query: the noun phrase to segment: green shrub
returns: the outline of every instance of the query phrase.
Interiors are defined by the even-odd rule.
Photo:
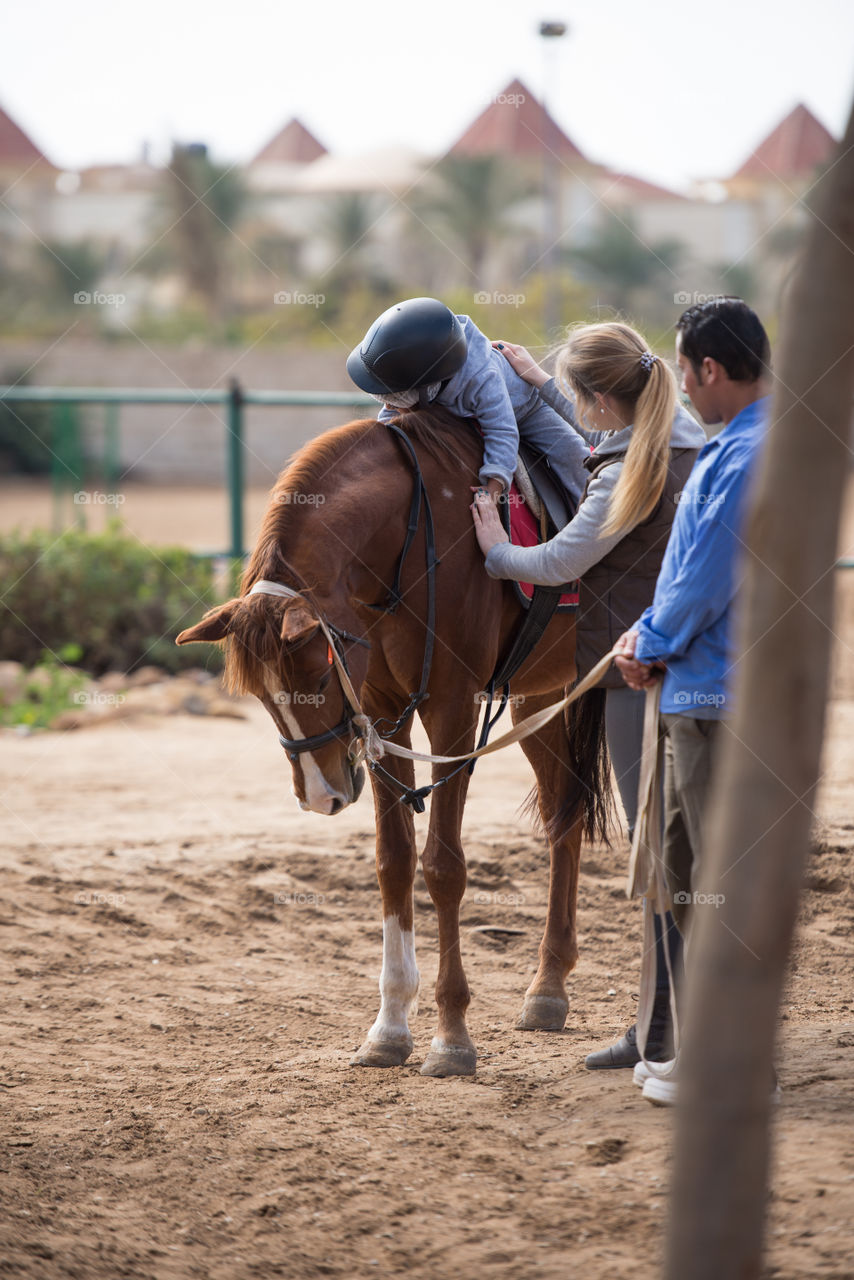
[[[62,713],[70,709],[76,704],[87,681],[87,675],[66,664],[76,662],[80,656],[80,645],[65,645],[57,655],[45,651],[39,664],[30,671],[22,674],[17,690],[8,695],[8,699],[0,696],[0,726],[24,725],[32,728],[46,728]]]
[[[80,655],[74,664],[98,676],[108,670],[129,671],[146,664],[172,671],[200,664],[199,647],[179,648],[173,642],[179,631],[195,623],[215,601],[211,565],[180,548],[152,549],[112,529],[96,536],[70,530],[58,538],[46,531],[0,536],[0,658],[33,666],[43,660],[44,650],[60,656],[66,645],[79,645]],[[204,660],[209,668],[218,670],[222,660],[217,650],[208,649]]]

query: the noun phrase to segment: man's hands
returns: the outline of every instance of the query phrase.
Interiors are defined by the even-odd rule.
[[[503,527],[493,498],[482,488],[474,489],[474,498],[470,508],[475,528],[478,544],[485,557],[496,544],[510,541]]]
[[[636,632],[630,631],[622,634],[617,643],[621,652],[614,660],[626,684],[631,688],[638,691],[645,690],[655,684],[663,676],[665,669],[661,663],[645,664],[634,657],[638,636]]]
[[[513,369],[523,380],[536,387],[541,387],[549,380],[550,375],[540,366],[536,362],[524,346],[510,343],[497,341],[492,343],[493,348],[501,352]]]

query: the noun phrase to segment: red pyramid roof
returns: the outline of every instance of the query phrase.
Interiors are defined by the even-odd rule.
[[[634,175],[607,170],[605,176],[609,184],[605,192],[605,198],[613,191],[624,193],[635,199],[644,199],[657,200],[663,198],[684,201],[685,197],[678,193]]]
[[[521,81],[514,79],[470,125],[450,150],[450,154],[460,155],[495,154],[538,157],[550,151],[567,160],[583,161],[585,157]]]
[[[284,127],[255,157],[252,163],[260,163],[273,162],[299,164],[307,164],[327,154],[327,150],[298,119],[293,118]]]
[[[769,177],[773,175],[781,178],[804,177],[810,175],[821,165],[827,162],[835,147],[835,140],[822,123],[802,104],[798,104],[761,143],[736,172],[735,177]]]
[[[42,152],[4,110],[0,107],[0,165],[12,165],[24,167],[39,163],[48,163]]]

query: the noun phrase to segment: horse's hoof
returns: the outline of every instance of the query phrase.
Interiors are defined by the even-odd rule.
[[[477,1055],[473,1046],[452,1046],[435,1040],[421,1068],[421,1075],[439,1078],[455,1076],[470,1076],[475,1074]]]
[[[516,1026],[520,1030],[561,1031],[564,1027],[569,1007],[567,998],[549,996],[531,995],[525,997],[521,1014]]]
[[[410,1055],[413,1046],[412,1041],[376,1041],[367,1039],[350,1061],[352,1066],[388,1068],[402,1065]]]

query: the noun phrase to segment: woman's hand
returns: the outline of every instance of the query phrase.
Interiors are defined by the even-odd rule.
[[[514,370],[523,380],[536,387],[541,387],[550,379],[550,375],[540,366],[536,362],[524,346],[505,342],[493,342],[492,346],[502,354]]]
[[[474,498],[470,508],[475,528],[478,544],[485,557],[495,545],[510,541],[501,523],[500,517],[494,502],[485,490],[477,489],[474,494]]]

